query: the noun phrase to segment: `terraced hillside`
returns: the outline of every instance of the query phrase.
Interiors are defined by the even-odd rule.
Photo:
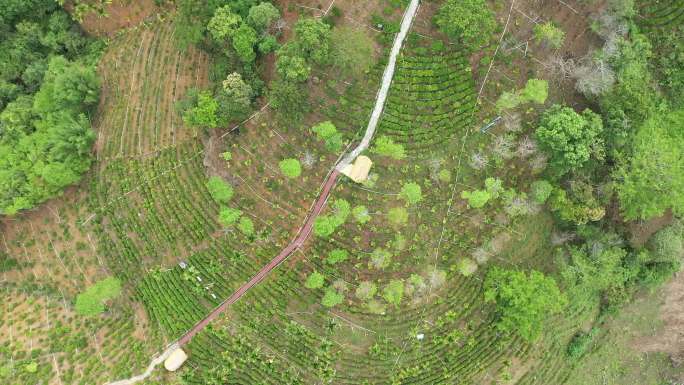
[[[438,3],[422,3],[418,20],[403,47],[377,134],[366,153],[374,161],[368,179],[360,184],[341,178],[331,193],[323,214],[335,231],[315,230],[308,242],[183,347],[190,357],[177,373],[157,369],[145,384],[348,384],[579,385],[587,376],[577,375],[588,361],[597,372],[613,370],[579,357],[569,358],[568,345],[579,332],[603,328],[592,335],[586,354],[619,339],[602,324],[606,319],[626,331],[632,324],[611,314],[598,323],[600,299],[569,307],[549,320],[538,340],[531,342],[497,327],[501,312],[483,295],[487,273],[495,266],[559,276],[560,247],[578,235],[559,227],[548,204],[536,200],[531,184],[541,179],[548,159],[532,136],[543,105],[525,106],[524,113],[495,111],[487,103],[488,91],[524,83],[523,76],[511,80],[505,72],[517,64],[510,50],[495,64],[505,68],[478,96],[481,81],[469,47],[447,40],[431,23]],[[102,384],[141,373],[154,354],[183,335],[265,265],[294,239],[341,153],[358,142],[368,122],[385,65],[403,1],[365,1],[369,15],[359,14],[358,3],[337,1],[345,17],[329,15],[339,27],[353,25],[372,36],[378,62],[367,72],[350,80],[335,69],[313,66],[313,79],[302,84],[309,92],[310,111],[300,123],[283,122],[267,104],[268,93],[254,101],[255,112],[245,124],[202,131],[185,125],[175,105],[192,87],[209,88],[210,56],[198,48],[177,49],[174,13],[163,13],[113,38],[99,66],[104,88],[95,122],[97,162],[84,182],[59,199],[3,225],[2,274],[0,285],[7,299],[0,311],[0,382],[11,384]],[[90,318],[77,313],[76,297],[93,284],[111,275],[123,281],[123,295],[107,304],[107,311]],[[279,3],[288,22],[298,11],[320,17],[336,4],[304,0],[301,4]],[[675,0],[642,8],[657,24],[681,20]],[[328,144],[312,127],[329,122],[339,131],[342,145]],[[210,177],[230,185],[230,197],[217,199]],[[483,190],[490,195],[479,208],[467,196]],[[296,160],[302,170],[291,175],[282,166],[283,160]],[[500,122],[485,133],[479,129],[501,113]],[[240,221],[221,218],[227,209],[238,210]],[[494,42],[487,47],[480,68],[488,65]],[[664,357],[639,361],[664,365]],[[269,62],[257,71],[273,70]],[[381,13],[384,29],[376,22]]]
[[[175,105],[190,87],[201,88],[207,84],[208,57],[204,52],[192,47],[183,52],[176,48],[174,37],[174,23],[171,15],[165,15],[143,24],[116,38],[110,46],[99,67],[103,80],[103,89],[97,126],[98,136],[96,147],[99,157],[110,158],[149,155],[161,149],[173,146],[192,136],[193,131],[185,125],[177,113]]]

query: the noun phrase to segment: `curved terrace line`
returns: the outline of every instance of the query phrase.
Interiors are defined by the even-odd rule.
[[[168,345],[164,351],[154,357],[143,374],[137,375],[127,379],[107,383],[106,385],[133,385],[149,377],[155,368],[161,363],[175,350],[189,343],[193,338],[231,305],[238,301],[247,291],[259,283],[274,269],[304,244],[311,234],[315,220],[321,213],[330,194],[338,179],[341,169],[352,162],[359,154],[367,149],[373,137],[384,107],[395,70],[397,58],[418,9],[420,0],[412,0],[403,16],[400,30],[393,43],[388,63],[384,71],[381,86],[376,97],[376,102],[363,138],[357,147],[339,161],[337,165],[328,175],[324,182],[322,190],[295,239],[282,250],[278,255],[265,265],[248,281],[240,287],[229,297],[210,312],[206,317],[199,321],[187,332],[177,340]]]
[[[357,156],[367,149],[374,135],[384,108],[396,67],[396,62],[402,46],[417,12],[421,0],[412,0],[405,12],[403,16],[400,30],[395,39],[390,54],[388,63],[384,71],[381,86],[377,94],[375,104],[364,136],[358,146],[342,159],[336,167],[338,171],[342,171],[344,167],[352,163]]]

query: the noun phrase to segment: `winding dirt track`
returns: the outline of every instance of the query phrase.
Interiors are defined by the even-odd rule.
[[[196,323],[193,327],[176,341],[167,346],[165,350],[154,357],[144,374],[118,381],[107,383],[107,385],[131,385],[143,380],[149,376],[156,366],[160,364],[172,351],[189,343],[194,336],[202,330],[231,305],[237,301],[250,289],[259,283],[274,269],[304,244],[311,234],[315,220],[320,214],[325,205],[330,194],[338,179],[341,170],[367,148],[374,135],[376,127],[382,113],[389,89],[395,70],[396,61],[420,4],[420,0],[411,0],[403,16],[400,31],[396,36],[391,50],[388,64],[383,74],[381,87],[376,97],[376,102],[364,136],[358,146],[343,158],[329,174],[323,185],[323,189],[309,213],[307,219],[294,240],[247,282],[239,288],[204,318]]]
[[[179,338],[178,343],[181,347],[186,344],[200,331],[230,306],[238,300],[250,289],[260,282],[275,268],[300,247],[301,247],[311,234],[315,220],[321,212],[338,178],[339,174],[338,170],[333,170],[328,176],[323,187],[323,189],[299,233],[294,240],[247,282],[239,288],[228,298],[218,306],[210,313],[191,328],[186,334]]]

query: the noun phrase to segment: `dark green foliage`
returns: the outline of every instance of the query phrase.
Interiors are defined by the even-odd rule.
[[[552,176],[557,178],[562,176],[571,170],[581,168],[592,158],[596,161],[601,161],[603,157],[603,142],[601,136],[603,129],[601,118],[596,114],[587,109],[580,115],[571,108],[558,105],[554,105],[545,112],[535,133],[541,147],[550,157],[549,164]]]
[[[4,252],[0,252],[0,272],[5,272],[10,271],[17,268],[19,265],[18,261]]]
[[[528,341],[533,341],[539,336],[545,323],[549,317],[563,310],[567,302],[567,298],[560,292],[554,279],[536,271],[531,271],[529,277],[524,271],[506,270],[495,266],[487,274],[484,285],[484,294],[485,300],[496,304],[498,316],[497,328],[503,332],[516,333]]]
[[[570,359],[578,359],[582,357],[588,350],[591,345],[596,334],[598,333],[599,329],[593,328],[588,332],[579,332],[572,338],[567,347],[566,353]]]
[[[0,213],[13,214],[20,210],[30,208],[60,192],[62,188],[78,181],[82,173],[89,168],[91,160],[90,149],[95,137],[85,112],[98,101],[99,83],[93,67],[69,61],[62,56],[55,56],[50,61],[41,86],[35,96],[22,96],[9,103],[0,116]]]
[[[0,120],[0,214],[13,214],[20,210],[30,208],[57,194],[66,186],[77,182],[90,165],[90,149],[95,137],[87,115],[90,109],[98,101],[100,84],[92,64],[96,59],[96,45],[83,35],[78,25],[74,23],[66,12],[53,1],[7,1],[0,4]]]
[[[219,124],[224,125],[229,122],[244,119],[251,109],[251,104],[254,93],[252,87],[243,80],[241,75],[237,73],[231,73],[226,79],[222,81],[222,85],[217,92],[215,98],[218,105],[218,110],[217,114]]]
[[[298,122],[303,118],[304,113],[308,111],[307,96],[306,91],[301,84],[281,79],[276,79],[270,84],[269,99],[272,107],[277,112],[280,119],[291,122]]]
[[[680,107],[684,107],[684,101],[681,96],[684,95],[684,24],[671,28],[657,28],[650,31],[648,35],[653,45],[653,49],[655,53],[651,67],[653,69],[658,82],[672,103]]]

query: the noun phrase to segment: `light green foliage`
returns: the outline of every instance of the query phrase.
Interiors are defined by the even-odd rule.
[[[491,195],[488,191],[484,190],[480,190],[468,191],[466,190],[461,193],[461,198],[467,200],[469,207],[474,208],[480,208],[484,206],[490,199]]]
[[[311,289],[317,289],[323,287],[324,282],[325,280],[324,276],[320,273],[316,271],[315,271],[310,274],[305,282],[305,287]]]
[[[549,317],[562,311],[567,303],[567,299],[559,290],[554,279],[536,271],[531,271],[529,277],[525,272],[514,270],[507,270],[494,266],[487,274],[484,285],[484,301],[496,303],[498,317],[497,328],[504,332],[515,332],[527,341],[535,341]]]
[[[318,19],[310,18],[304,18],[297,21],[294,28],[295,36],[293,44],[297,44],[297,49],[305,59],[310,60],[317,64],[323,64],[328,61],[330,52],[330,41],[331,35],[330,26]]]
[[[336,291],[334,288],[326,288],[324,296],[322,299],[322,305],[328,308],[331,308],[343,302],[344,296]]]
[[[76,297],[75,309],[78,314],[85,316],[93,316],[101,313],[105,311],[105,302],[118,296],[121,291],[121,282],[117,279],[113,277],[109,277],[94,284],[86,289],[87,290]]]
[[[352,209],[352,214],[355,220],[360,224],[364,224],[371,220],[368,210],[365,206],[361,205],[358,206],[354,207],[353,211]]]
[[[402,280],[396,279],[392,279],[383,289],[382,297],[389,303],[394,305],[398,308],[400,304],[403,297],[404,291],[404,285]]]
[[[24,365],[24,370],[28,373],[36,373],[38,369],[38,365],[37,362],[33,362],[33,361]]]
[[[342,135],[338,131],[332,122],[328,121],[324,121],[312,127],[312,131],[316,134],[319,140],[324,140],[327,150],[334,152],[338,152],[342,149],[343,141]]]
[[[242,211],[238,209],[227,207],[222,207],[219,213],[218,221],[222,225],[226,227],[231,226],[236,223],[241,216],[242,215]]]
[[[369,300],[374,297],[377,292],[377,286],[375,283],[368,281],[363,281],[359,283],[359,284],[355,292],[356,297],[361,300]]]
[[[490,195],[491,199],[497,199],[504,190],[503,183],[501,179],[492,177],[485,178],[485,189]]]
[[[457,264],[457,268],[459,272],[460,273],[464,276],[466,277],[470,276],[476,272],[478,268],[478,266],[476,262],[469,258],[461,258]]]
[[[329,215],[320,215],[315,219],[313,228],[315,236],[325,237],[323,238],[330,236],[336,229],[338,227],[344,223],[351,212],[349,203],[343,199],[336,199],[332,205],[333,214]]]
[[[218,203],[224,204],[229,202],[233,197],[234,193],[232,186],[225,181],[221,177],[213,176],[215,177],[210,177],[206,183],[206,186],[212,198]]]
[[[254,61],[256,57],[254,47],[258,41],[257,32],[247,24],[244,23],[233,33],[232,38],[233,46],[240,60],[245,63],[250,63]]]
[[[530,193],[532,198],[536,203],[543,204],[547,201],[553,190],[553,186],[549,182],[545,180],[537,180],[531,184],[530,189]]]
[[[603,141],[601,137],[603,129],[601,118],[590,110],[586,109],[581,115],[577,113],[571,108],[559,105],[554,105],[545,112],[536,131],[536,137],[542,149],[550,156],[549,165],[555,177],[559,177],[574,169],[578,169],[584,166],[591,157],[599,161],[603,160]]]
[[[225,6],[218,8],[207,25],[207,29],[215,40],[220,42],[232,37],[242,22],[242,18],[238,15],[234,13],[229,5],[225,5]]]
[[[304,58],[297,56],[290,56],[282,54],[279,54],[278,60],[276,64],[278,74],[288,81],[303,82],[307,80],[310,76],[311,68],[306,62]]]
[[[645,122],[640,128],[633,140],[633,154],[628,164],[619,169],[617,190],[622,212],[626,219],[648,219],[661,215],[669,208],[679,215],[684,215],[684,157],[684,110],[679,110],[663,117],[655,116]]]
[[[221,153],[221,157],[225,160],[228,161],[232,160],[232,153],[230,151],[226,151],[226,152]]]
[[[405,158],[405,152],[404,148],[401,144],[395,143],[392,139],[384,135],[377,138],[374,145],[371,150],[371,152],[381,155],[390,157],[396,160],[400,160]]]
[[[500,96],[496,103],[496,107],[498,111],[501,111],[513,109],[519,106],[521,102],[520,98],[518,93],[510,92],[505,90]]]
[[[546,44],[553,48],[557,49],[562,46],[565,38],[565,32],[550,21],[542,24],[536,24],[534,28],[534,32],[535,38],[537,42],[542,44]]]
[[[489,8],[487,4],[484,0],[446,0],[437,13],[434,20],[440,30],[452,39],[461,41],[468,46],[475,48],[487,44],[492,36],[496,25],[494,14]]]
[[[301,166],[299,161],[296,159],[289,158],[291,159],[286,159],[279,162],[279,166],[281,171],[286,177],[291,178],[298,178],[301,174]]]
[[[388,212],[388,219],[391,224],[396,227],[405,226],[408,222],[408,218],[409,216],[407,210],[403,207],[393,207]]]
[[[252,236],[254,233],[254,226],[253,221],[249,218],[245,216],[242,216],[239,221],[237,227],[244,235],[248,236]]]
[[[315,235],[321,237],[326,238],[333,234],[337,226],[334,217],[326,215],[320,215],[315,219],[313,229]]]
[[[184,112],[183,116],[183,120],[188,126],[203,128],[214,128],[218,126],[218,112],[219,108],[218,103],[212,96],[213,95],[207,90],[198,92],[194,106]]]
[[[263,2],[258,5],[251,7],[246,21],[257,31],[263,31],[269,28],[273,22],[280,18],[280,13],[277,8],[268,2]]]
[[[520,96],[523,102],[529,102],[539,104],[544,104],[548,96],[548,83],[546,80],[534,79],[529,79],[526,83],[525,87],[521,90]]]
[[[442,182],[447,183],[451,182],[452,178],[452,175],[450,171],[446,169],[443,169],[439,171],[438,175],[438,179]]]
[[[244,82],[241,75],[234,72],[229,75],[222,83],[222,87],[217,93],[216,98],[219,108],[217,114],[219,121],[223,124],[244,118],[248,114],[251,109],[251,103],[254,93],[251,86]]]
[[[529,103],[544,104],[548,96],[548,83],[546,80],[534,79],[529,79],[524,88],[515,92],[510,92],[506,91],[502,93],[496,103],[497,110],[502,111],[517,108],[520,104]]]
[[[343,26],[333,30],[331,40],[333,65],[339,68],[346,74],[358,77],[369,71],[374,62],[373,41],[364,31],[359,29]]]
[[[372,251],[369,263],[369,268],[379,269],[378,270],[386,268],[389,266],[392,260],[392,254],[388,250],[381,248],[377,248]]]
[[[342,262],[348,259],[348,253],[346,250],[342,249],[335,249],[331,251],[326,259],[326,262],[330,264],[335,264],[341,262]]]
[[[422,191],[420,185],[414,182],[404,183],[400,192],[399,196],[406,201],[407,205],[412,205],[417,203],[421,201],[423,197],[422,196]]]

